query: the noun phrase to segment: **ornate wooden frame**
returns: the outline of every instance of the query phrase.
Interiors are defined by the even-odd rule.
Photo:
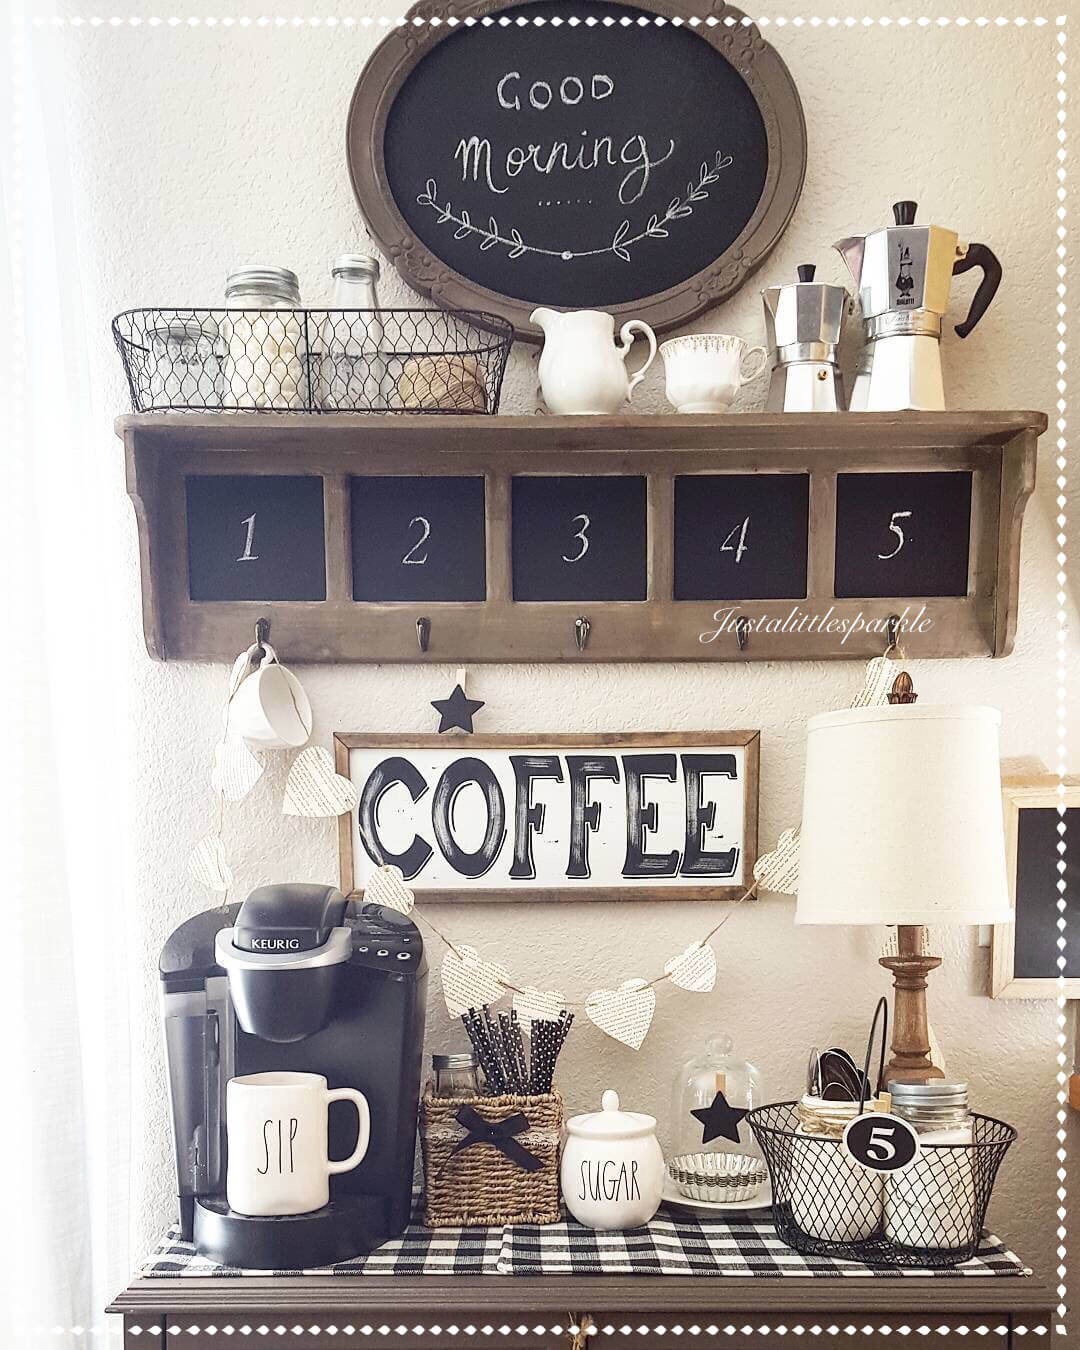
[[[361,74],[352,98],[347,121],[346,150],[353,190],[369,230],[399,273],[411,286],[443,307],[482,309],[507,317],[522,340],[538,342],[541,335],[527,323],[534,304],[505,296],[463,276],[428,250],[412,233],[388,190],[382,141],[390,109],[407,75],[434,46],[457,31],[461,24],[447,25],[447,19],[477,19],[532,0],[419,0],[375,50]],[[796,86],[783,60],[741,11],[718,0],[707,0],[694,31],[734,65],[754,95],[766,128],[769,158],[765,187],[754,214],[738,238],[713,263],[678,286],[610,309],[618,321],[631,316],[646,321],[658,332],[677,327],[733,294],[764,261],[785,231],[800,196],[806,168],[807,140],[805,119]],[[635,7],[668,19],[683,19],[686,7],[678,0],[631,0]]]
[[[458,749],[465,753],[472,749],[594,749],[606,747],[646,747],[737,746],[745,750],[745,769],[743,779],[744,839],[740,881],[728,884],[665,886],[565,887],[527,885],[494,889],[471,888],[432,890],[416,885],[417,896],[424,904],[445,902],[602,901],[732,901],[740,898],[753,879],[753,868],[758,856],[760,732],[756,730],[640,732],[459,734],[334,733],[335,769],[341,776],[350,777],[350,751],[355,748]],[[339,817],[340,889],[351,898],[362,893],[355,888],[351,813]]]

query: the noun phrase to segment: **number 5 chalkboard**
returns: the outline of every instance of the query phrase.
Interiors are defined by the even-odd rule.
[[[523,337],[538,339],[527,317],[537,304],[632,313],[662,330],[681,323],[733,292],[766,257],[784,231],[800,194],[806,162],[806,131],[797,90],[783,61],[739,11],[718,4],[699,26],[666,21],[683,16],[680,0],[643,0],[636,6],[599,0],[466,1],[455,6],[456,26],[426,22],[439,11],[426,2],[413,8],[374,53],[360,77],[349,114],[348,155],[354,190],[369,228],[408,283],[445,305],[488,309],[509,317]]]

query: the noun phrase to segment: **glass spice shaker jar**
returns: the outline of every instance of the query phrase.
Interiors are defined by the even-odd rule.
[[[225,341],[224,374],[224,405],[228,407],[285,410],[306,407],[304,316],[296,312],[301,304],[297,274],[288,269],[268,266],[247,266],[230,273],[225,284],[227,313],[221,327]]]
[[[321,336],[319,404],[324,410],[377,411],[386,407],[386,387],[387,365],[384,352],[385,334],[377,293],[380,268],[377,258],[362,254],[346,254],[337,258],[332,268],[333,286],[330,309],[321,326]]]
[[[480,1096],[475,1057],[469,1052],[446,1054],[433,1054],[432,1059],[434,1082],[434,1096],[441,1098],[465,1099]]]

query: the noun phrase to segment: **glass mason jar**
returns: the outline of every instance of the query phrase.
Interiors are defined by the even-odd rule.
[[[758,1159],[762,1156],[744,1114],[733,1120],[731,1112],[746,1112],[763,1104],[762,1076],[753,1065],[734,1054],[731,1037],[719,1035],[707,1041],[704,1049],[686,1061],[676,1075],[674,1085],[670,1156],[718,1152],[743,1155]]]
[[[146,331],[147,358],[146,383],[149,406],[157,409],[184,410],[220,407],[221,403],[222,356],[218,326],[214,320],[179,314]]]
[[[330,310],[321,323],[318,402],[324,410],[379,410],[385,408],[387,399],[385,345],[385,333],[377,293],[380,270],[378,260],[368,255],[346,254],[336,260],[332,269],[333,287]]]
[[[252,265],[232,272],[226,282],[226,315],[221,327],[225,343],[223,404],[228,407],[284,410],[303,408],[307,405],[307,390],[304,315],[296,313],[301,303],[297,276],[290,269]]]
[[[909,1122],[919,1135],[920,1155],[908,1169],[885,1179],[885,1228],[888,1239],[906,1248],[939,1250],[965,1248],[976,1240],[975,1220],[978,1213],[977,1157],[973,1144],[973,1124],[968,1105],[968,1084],[949,1084],[937,1079],[918,1084],[888,1083],[893,1114]]]
[[[472,1053],[466,1052],[451,1054],[436,1054],[432,1056],[432,1063],[434,1079],[434,1093],[436,1097],[460,1099],[472,1098],[479,1095],[476,1061]]]

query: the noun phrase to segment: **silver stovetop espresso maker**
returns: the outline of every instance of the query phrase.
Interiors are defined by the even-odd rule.
[[[915,226],[916,203],[904,200],[893,205],[895,225],[840,240],[834,246],[842,255],[856,284],[863,325],[863,340],[850,405],[851,411],[900,410],[943,410],[945,406],[940,359],[941,322],[946,310],[952,276],[978,266],[984,272],[965,320],[954,328],[960,338],[966,337],[988,308],[1001,282],[1001,266],[992,251],[984,244],[960,242],[955,232],[935,225]]]
[[[798,282],[761,290],[767,339],[773,362],[766,409],[771,412],[795,412],[838,411],[844,408],[842,382],[837,362],[837,348],[844,318],[851,305],[845,287],[814,282],[815,267],[805,263],[797,268]]]

